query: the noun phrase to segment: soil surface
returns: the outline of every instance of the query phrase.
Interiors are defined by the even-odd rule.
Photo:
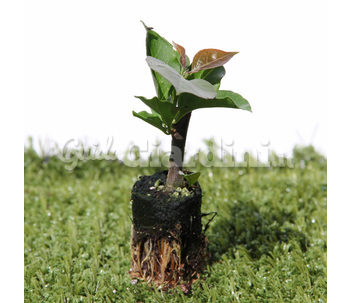
[[[181,227],[188,232],[200,234],[202,229],[201,222],[201,201],[202,195],[200,186],[198,182],[192,187],[190,191],[182,190],[165,191],[162,186],[166,184],[167,171],[160,171],[150,176],[142,176],[135,184],[132,190],[132,198],[133,224],[136,229],[146,229],[156,227],[166,229],[173,229],[180,221]]]

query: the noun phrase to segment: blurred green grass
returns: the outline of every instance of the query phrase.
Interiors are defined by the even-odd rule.
[[[131,284],[128,272],[130,265],[129,247],[131,220],[130,189],[140,175],[148,175],[156,172],[156,168],[127,167],[119,161],[96,160],[80,161],[74,170],[69,171],[64,168],[64,163],[55,156],[40,156],[30,147],[26,148],[24,155],[25,194],[24,243],[25,287],[24,292],[25,302],[326,302],[326,264],[327,240],[326,212],[327,196],[326,159],[311,147],[295,147],[293,154],[294,167],[279,166],[268,168],[240,167],[224,168],[202,167],[194,158],[191,163],[196,163],[196,170],[203,172],[200,178],[203,194],[202,213],[219,212],[207,231],[211,256],[207,267],[193,287],[191,294],[186,296],[180,291],[174,291],[170,294],[152,290],[145,283]],[[217,157],[214,151],[212,157]]]

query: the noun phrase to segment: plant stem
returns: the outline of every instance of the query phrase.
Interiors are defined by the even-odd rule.
[[[184,187],[185,183],[184,179],[179,173],[182,169],[183,165],[185,146],[187,133],[190,119],[191,115],[191,111],[183,117],[178,123],[172,125],[172,130],[171,134],[172,138],[172,142],[171,153],[169,161],[169,169],[167,179],[167,186],[171,188]]]

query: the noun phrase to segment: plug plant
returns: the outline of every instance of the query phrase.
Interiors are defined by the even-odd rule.
[[[216,49],[204,49],[197,52],[191,63],[186,53],[185,48],[176,43],[171,44],[152,29],[144,25],[147,32],[146,39],[146,61],[150,68],[152,74],[157,96],[150,99],[140,96],[135,96],[149,107],[150,111],[133,112],[134,117],[139,118],[162,131],[165,135],[170,135],[172,139],[168,171],[157,173],[153,176],[143,178],[134,184],[132,193],[133,211],[132,262],[132,276],[170,287],[185,281],[191,283],[205,254],[206,239],[202,230],[200,206],[201,202],[201,190],[198,182],[199,172],[187,173],[183,172],[183,165],[187,133],[192,111],[204,108],[221,107],[251,111],[248,101],[240,95],[229,90],[220,90],[220,83],[225,74],[224,66],[237,52],[227,52]]]

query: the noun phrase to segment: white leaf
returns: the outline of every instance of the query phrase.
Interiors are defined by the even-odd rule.
[[[189,93],[197,96],[204,99],[212,99],[216,97],[216,90],[212,84],[205,80],[199,79],[187,80],[174,69],[162,61],[150,56],[145,59],[150,68],[158,73],[166,79],[175,87],[176,93],[178,95],[182,93]]]

